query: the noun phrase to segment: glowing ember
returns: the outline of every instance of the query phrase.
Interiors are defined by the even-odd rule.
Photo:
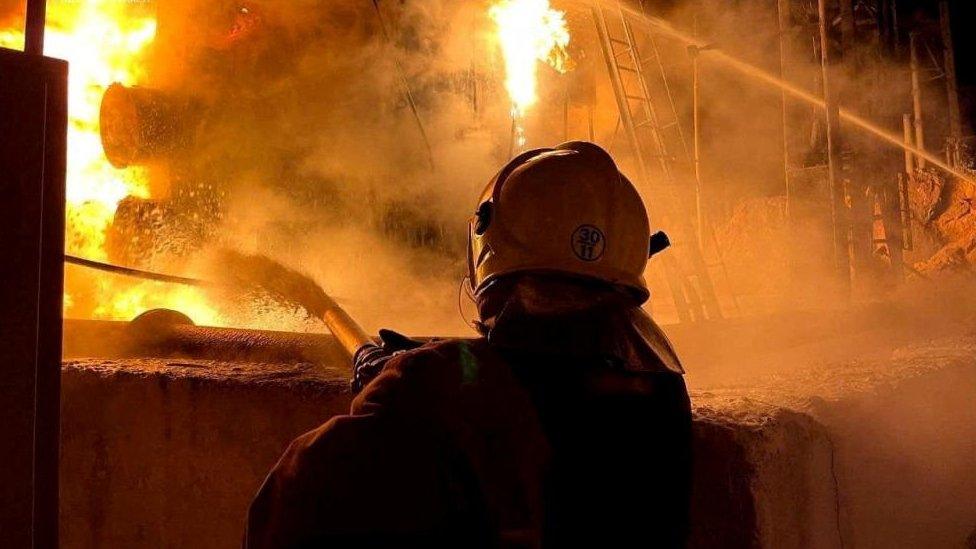
[[[115,169],[105,158],[99,135],[99,107],[104,92],[113,81],[132,86],[142,78],[141,56],[155,37],[156,21],[128,2],[106,1],[49,2],[45,41],[45,55],[69,61],[66,252],[97,260],[106,260],[106,231],[110,227],[119,202],[127,196],[147,198],[149,194],[148,173],[142,168]],[[194,288],[173,288],[151,283],[136,284],[98,274],[71,270],[66,274],[65,315],[129,319],[149,308],[166,306],[187,313],[199,323],[216,323],[219,319],[215,311],[206,305],[202,294]],[[0,29],[0,47],[23,49],[24,37],[21,29]]]
[[[569,58],[566,48],[569,44],[570,38],[564,12],[553,9],[548,0],[502,0],[489,8],[489,15],[497,27],[497,37],[505,62],[506,88],[512,101],[513,137],[519,150],[525,145],[525,130],[521,123],[528,109],[537,102],[537,65],[541,62],[546,63],[561,73],[567,72]]]

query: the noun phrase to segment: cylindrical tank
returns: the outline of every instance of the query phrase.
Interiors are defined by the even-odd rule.
[[[137,86],[127,87],[115,82],[106,91],[102,99],[100,110],[100,136],[105,154],[112,165],[119,168],[146,163],[174,149],[185,137],[184,120],[188,113],[187,107],[160,91]]]

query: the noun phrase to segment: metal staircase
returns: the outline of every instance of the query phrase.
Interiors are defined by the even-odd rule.
[[[638,19],[643,17],[643,1],[639,11],[626,8],[618,1],[615,5],[610,2],[592,8],[598,34],[619,109],[621,123],[636,161],[639,178],[638,187],[655,197],[647,202],[653,218],[667,229],[672,241],[673,253],[662,254],[664,271],[679,318],[683,322],[720,319],[722,315],[711,277],[692,223],[694,216],[686,205],[688,192],[694,189],[693,166],[664,65],[654,36]]]

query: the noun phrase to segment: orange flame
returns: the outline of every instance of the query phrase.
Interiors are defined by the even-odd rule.
[[[68,104],[68,126],[66,252],[97,260],[107,260],[106,235],[120,201],[127,196],[149,198],[148,172],[143,168],[115,169],[108,161],[102,149],[99,130],[99,111],[101,99],[108,86],[115,82],[131,86],[144,77],[141,58],[153,41],[156,31],[156,18],[138,13],[137,7],[127,2],[90,0],[83,2],[49,2],[45,35],[45,55],[69,61]],[[218,324],[222,319],[206,302],[205,297],[198,289],[166,286],[149,282],[135,284],[104,275],[96,275],[69,270],[66,274],[64,304],[66,316],[90,316],[97,318],[129,319],[151,307],[169,307],[182,311],[199,323]],[[0,29],[0,47],[23,49],[24,35],[21,29]]]
[[[538,101],[537,80],[537,70],[539,62],[547,64],[559,72],[564,74],[569,68],[569,56],[566,49],[571,39],[564,12],[552,8],[548,0],[501,0],[489,8],[489,15],[496,25],[498,43],[504,58],[506,78],[505,85],[512,103],[512,114],[516,144],[520,150],[525,144],[525,131],[521,122],[528,110]]]

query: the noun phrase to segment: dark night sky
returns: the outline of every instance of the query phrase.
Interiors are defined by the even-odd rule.
[[[976,35],[972,31],[972,24],[976,15],[976,1],[970,0],[950,0],[953,23],[953,33],[956,46],[956,53],[959,79],[961,84],[970,85],[976,85],[976,57],[972,53],[976,44]],[[904,26],[913,25],[913,20],[928,19],[937,22],[938,14],[938,0],[898,0],[899,14],[904,30],[908,30]]]
[[[971,127],[976,127],[976,34],[973,30],[973,24],[976,20],[976,0],[950,0],[957,67],[957,74],[964,114],[968,118]],[[913,25],[915,21],[927,19],[934,22],[938,22],[938,0],[898,0],[899,14],[903,25]]]
[[[976,86],[976,35],[973,31],[972,25],[976,20],[976,3],[971,0],[957,2],[953,7],[953,25],[954,41],[956,45],[956,51],[958,74],[961,85]]]

